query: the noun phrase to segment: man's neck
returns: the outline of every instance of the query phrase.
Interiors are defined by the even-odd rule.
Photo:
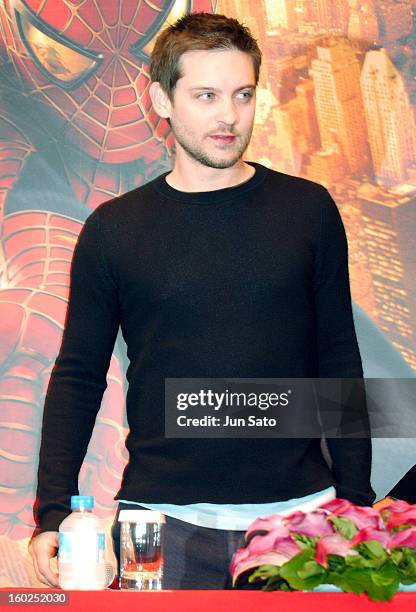
[[[173,170],[165,177],[166,182],[175,189],[186,192],[197,192],[212,191],[235,186],[247,181],[255,174],[255,168],[245,162],[241,162],[229,168],[221,169],[211,168],[207,166],[198,169],[198,172],[183,169],[180,164],[175,163]]]

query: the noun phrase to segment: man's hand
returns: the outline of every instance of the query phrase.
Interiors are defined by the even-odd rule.
[[[58,580],[59,574],[53,572],[50,565],[50,559],[56,557],[59,545],[59,534],[55,531],[49,531],[41,533],[32,539],[29,545],[29,551],[32,557],[33,562],[36,575],[39,580],[48,586],[53,587],[59,587],[59,583]]]

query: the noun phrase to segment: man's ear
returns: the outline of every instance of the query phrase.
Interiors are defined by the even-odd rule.
[[[165,118],[170,118],[172,106],[168,96],[161,86],[159,82],[151,82],[149,89],[149,93],[153,107],[159,116]]]

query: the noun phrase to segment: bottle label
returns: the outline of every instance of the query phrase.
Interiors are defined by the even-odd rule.
[[[99,563],[104,562],[105,538],[105,533],[93,533],[59,532],[59,560],[62,562],[73,562],[82,564]]]

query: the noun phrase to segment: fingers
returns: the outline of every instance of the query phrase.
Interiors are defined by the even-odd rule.
[[[56,557],[59,545],[59,536],[58,532],[44,532],[35,537],[30,543],[29,549],[33,562],[36,576],[40,582],[52,587],[59,587],[59,574],[52,571],[50,564],[50,560],[55,557]]]

